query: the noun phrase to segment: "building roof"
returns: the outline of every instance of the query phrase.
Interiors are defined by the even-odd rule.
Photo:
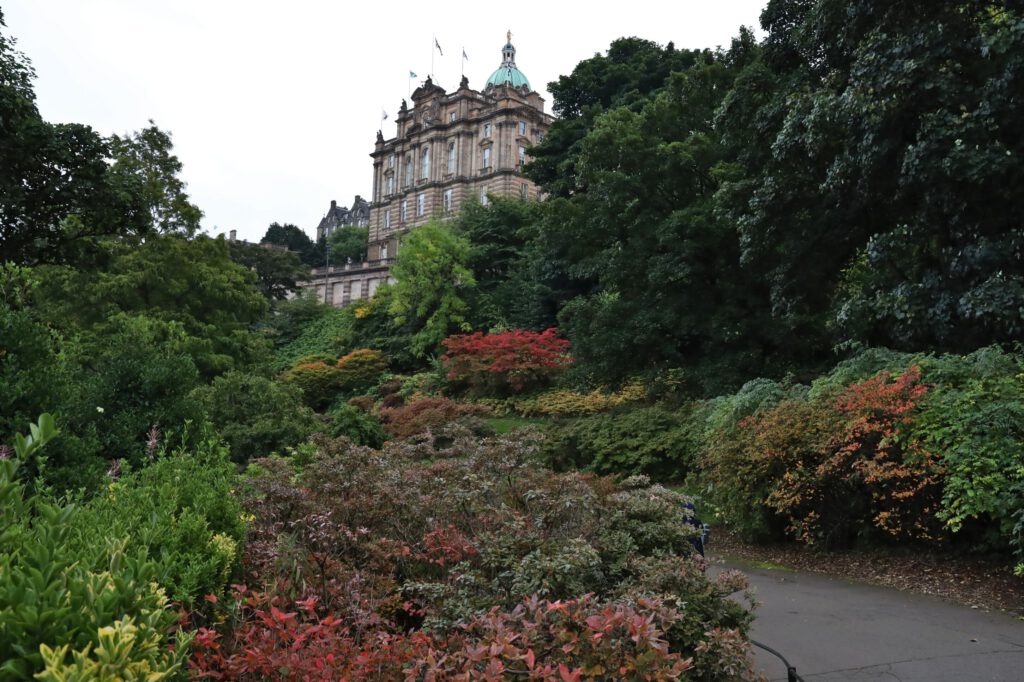
[[[511,33],[509,33],[507,42],[502,50],[503,61],[499,67],[491,74],[486,83],[485,89],[508,84],[515,88],[524,88],[528,90],[533,90],[526,76],[517,67],[515,63],[515,49],[511,42]]]

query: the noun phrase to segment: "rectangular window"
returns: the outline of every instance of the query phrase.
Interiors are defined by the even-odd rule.
[[[483,149],[482,156],[482,168],[489,168],[491,165],[491,150],[488,146],[488,148]]]
[[[450,112],[449,117],[449,121],[454,123],[457,119],[457,113],[455,112]]]
[[[394,154],[391,154],[388,159],[388,168],[394,168],[395,164],[395,158],[396,158]]]
[[[528,197],[528,183],[522,183],[520,191],[522,200],[526,200]]]
[[[483,137],[486,138],[490,138],[491,136],[491,124],[489,123],[485,123],[483,127]]]
[[[385,229],[389,229],[391,226],[391,217],[390,210],[385,210],[384,215],[384,225]]]
[[[408,154],[406,161],[405,186],[408,187],[412,185],[413,179],[413,159],[411,154]]]
[[[446,213],[451,212],[452,208],[453,196],[453,189],[446,189],[443,194],[444,210]]]
[[[480,194],[480,204],[484,206],[488,205],[489,200],[487,194],[487,188],[482,188]]]
[[[393,194],[394,190],[394,177],[389,175],[386,180],[386,194],[389,195]]]
[[[400,221],[403,223],[407,221],[408,215],[408,200],[402,199],[400,206]]]
[[[524,121],[519,121],[519,134],[525,136],[527,132],[527,123]]]
[[[425,215],[425,194],[420,192],[417,196],[417,215],[421,216]]]
[[[454,142],[450,142],[448,146],[447,173],[450,174],[455,174],[456,158],[456,146]]]
[[[526,148],[523,146],[518,146],[518,155],[519,165],[521,166],[525,164]]]
[[[425,147],[422,152],[421,159],[421,171],[420,178],[429,178],[430,172],[430,147]]]

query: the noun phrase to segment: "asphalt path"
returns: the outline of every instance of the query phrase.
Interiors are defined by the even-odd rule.
[[[728,562],[710,567],[712,573],[732,567],[747,573],[759,604],[750,637],[780,652],[806,681],[874,681],[925,682],[1024,681],[1024,622],[1012,616],[954,605],[930,597],[787,570],[758,568]],[[772,680],[787,680],[786,668],[779,659],[755,647],[755,657],[759,670]]]

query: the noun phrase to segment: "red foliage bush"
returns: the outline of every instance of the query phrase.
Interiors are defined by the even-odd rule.
[[[482,394],[491,393],[519,392],[546,384],[574,361],[569,354],[569,341],[558,338],[556,329],[552,328],[541,332],[517,330],[494,334],[477,333],[447,337],[443,343],[448,352],[441,358],[449,380],[467,385],[472,391]]]
[[[194,673],[222,679],[497,680],[513,676],[534,680],[675,679],[727,680],[737,676],[705,674],[718,668],[736,670],[746,665],[746,651],[728,643],[741,642],[751,615],[726,596],[745,586],[733,576],[710,582],[700,561],[687,556],[693,531],[679,511],[684,497],[639,477],[622,482],[576,473],[556,474],[536,464],[537,433],[482,440],[459,438],[444,453],[423,446],[420,439],[387,443],[382,450],[352,446],[348,441],[317,438],[318,455],[300,464],[277,458],[260,460],[245,483],[247,510],[254,514],[242,563],[248,584],[269,594],[239,592],[235,601],[221,600],[217,631],[202,630],[194,646]]]
[[[425,398],[408,404],[392,407],[385,407],[380,410],[380,418],[387,434],[395,438],[406,438],[444,425],[461,418],[486,414],[489,410],[482,406],[460,403],[444,398]]]
[[[514,674],[517,678],[547,682],[618,679],[673,680],[688,678],[694,661],[670,650],[665,634],[682,615],[655,599],[639,599],[635,606],[602,603],[590,595],[558,602],[529,598],[508,612],[497,608],[471,618],[447,634],[416,631],[405,633],[385,633],[343,616],[319,614],[313,598],[297,602],[293,611],[279,609],[280,600],[236,586],[235,628],[230,638],[203,627],[193,641],[191,666],[194,676],[223,679],[344,680],[498,680]],[[716,637],[703,644],[706,649],[715,645]],[[733,631],[738,643],[745,641]]]

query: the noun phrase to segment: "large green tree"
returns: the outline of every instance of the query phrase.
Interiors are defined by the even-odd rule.
[[[275,222],[270,225],[261,242],[282,246],[297,254],[304,263],[312,267],[322,266],[324,262],[324,244],[322,239],[319,243],[314,243],[312,239],[300,228],[295,225],[288,223],[283,224]]]
[[[211,377],[233,368],[243,367],[262,359],[265,347],[249,329],[266,314],[269,305],[258,290],[256,273],[232,261],[226,239],[201,236],[191,239],[176,235],[153,235],[137,248],[117,250],[105,271],[92,273],[64,268],[54,268],[47,272],[44,283],[47,295],[46,305],[55,326],[73,331],[81,328],[92,334],[103,335],[106,322],[119,313],[137,314],[179,324],[188,338],[189,350],[204,377]]]
[[[228,243],[230,259],[255,273],[259,290],[269,300],[283,300],[299,290],[298,281],[308,278],[310,274],[309,267],[302,262],[297,254],[289,251],[238,241],[232,241]]]
[[[330,258],[332,264],[343,264],[349,261],[357,263],[364,261],[367,255],[369,228],[352,225],[343,225],[333,231],[328,240],[330,248]]]
[[[390,273],[397,281],[388,287],[388,309],[397,325],[410,326],[414,329],[411,340],[413,353],[422,358],[438,352],[443,339],[453,332],[468,331],[468,311],[467,298],[475,285],[473,274],[467,266],[470,248],[469,242],[446,225],[438,222],[431,222],[412,231],[405,237]]]
[[[1024,244],[1016,208],[1024,175],[1020,92],[1024,70],[1024,20],[1018,3],[947,1],[922,12],[919,5],[872,0],[772,0],[761,18],[767,34],[763,60],[744,71],[719,114],[720,129],[743,169],[721,194],[720,213],[740,228],[744,264],[765,274],[776,324],[794,338],[817,337],[827,344],[826,323],[839,333],[832,340],[892,345],[908,349],[968,350],[987,343],[1012,341],[1024,333]]]

